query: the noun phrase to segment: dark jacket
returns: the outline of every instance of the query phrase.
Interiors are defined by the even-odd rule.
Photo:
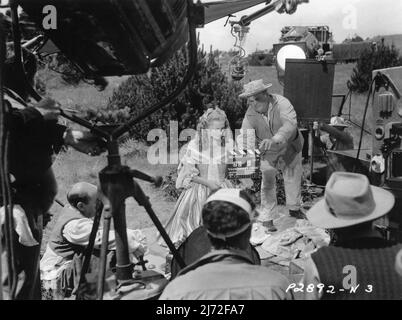
[[[317,268],[320,278],[320,282],[326,285],[322,299],[327,300],[377,300],[375,299],[389,300],[393,299],[398,300],[402,300],[402,282],[400,277],[395,270],[395,261],[397,253],[402,249],[402,245],[393,245],[379,238],[365,238],[352,241],[349,243],[344,243],[319,249],[316,253],[312,254],[312,258]],[[344,288],[345,277],[350,286],[355,286],[359,285],[355,293],[351,293],[349,288]],[[354,284],[347,279],[355,275],[356,279]],[[328,286],[334,286],[332,292],[327,291]]]

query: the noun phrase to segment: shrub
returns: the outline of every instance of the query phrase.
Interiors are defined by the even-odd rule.
[[[250,66],[272,66],[274,61],[274,57],[272,53],[256,52],[253,53],[247,57],[248,62]]]
[[[353,71],[350,81],[348,81],[348,86],[352,91],[362,93],[368,91],[370,84],[372,80],[372,71],[378,69],[393,67],[401,65],[401,59],[399,56],[399,52],[394,45],[388,46],[382,40],[382,43],[378,44],[376,48],[368,50],[364,50],[359,59],[356,66]]]
[[[239,83],[231,82],[221,70],[215,59],[217,54],[216,52],[208,54],[202,51],[198,51],[198,63],[194,78],[181,95],[175,101],[150,115],[131,129],[131,136],[136,139],[145,140],[149,131],[155,128],[168,129],[169,121],[178,121],[180,130],[187,128],[195,128],[198,119],[204,111],[206,105],[211,102],[217,103],[227,114],[232,130],[241,126],[240,120],[244,117],[246,107],[238,97],[242,89]],[[136,75],[129,78],[116,89],[105,109],[97,111],[89,110],[87,118],[95,122],[101,122],[110,124],[126,122],[140,114],[147,108],[160,101],[174,90],[181,82],[185,74],[188,65],[186,49],[181,49],[169,61],[162,66],[151,70],[147,75]]]

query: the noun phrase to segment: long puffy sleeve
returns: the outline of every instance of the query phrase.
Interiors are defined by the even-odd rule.
[[[188,145],[185,152],[183,157],[180,162],[178,168],[178,176],[176,182],[176,188],[178,189],[183,188],[187,189],[193,186],[192,178],[199,175],[199,171],[196,165],[197,161],[196,160],[196,155],[197,151],[195,148],[195,143],[193,139]]]

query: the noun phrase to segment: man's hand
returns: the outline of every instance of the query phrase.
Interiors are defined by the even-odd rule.
[[[54,100],[50,98],[44,98],[35,105],[34,106],[42,115],[45,120],[57,120],[59,115],[60,115],[60,111],[58,103]]]
[[[102,139],[91,133],[87,131],[83,131],[67,129],[65,133],[64,140],[67,145],[71,146],[78,151],[89,155],[94,156],[98,155],[105,151],[104,143]]]
[[[270,139],[266,139],[262,141],[259,146],[260,151],[263,152],[270,150],[272,145],[274,142],[274,141]]]

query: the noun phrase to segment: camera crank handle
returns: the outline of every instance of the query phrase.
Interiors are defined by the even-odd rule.
[[[153,177],[142,172],[137,170],[131,170],[130,173],[133,178],[135,178],[152,183],[157,187],[159,187],[162,185],[163,179],[163,178],[159,176]]]

